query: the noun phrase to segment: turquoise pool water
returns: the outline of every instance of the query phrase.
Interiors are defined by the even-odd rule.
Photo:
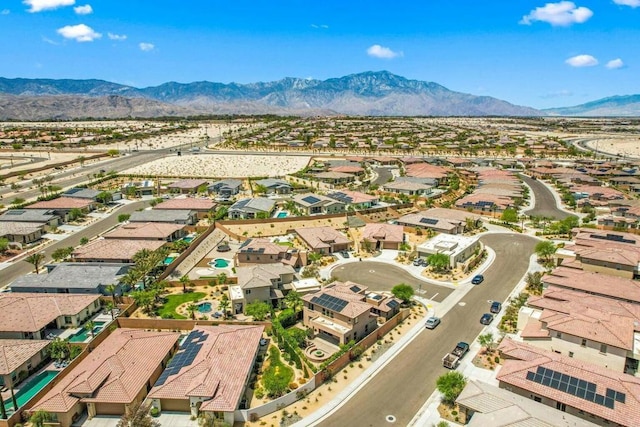
[[[196,238],[193,236],[186,236],[182,238],[182,240],[188,243],[190,243]]]
[[[283,211],[277,214],[277,218],[286,218],[288,215],[288,213]]]
[[[198,311],[201,313],[208,313],[212,311],[212,304],[209,302],[204,302],[198,305]]]
[[[86,341],[89,336],[90,336],[89,331],[83,328],[83,329],[72,336],[69,339],[70,342],[82,342]],[[95,326],[94,325],[93,331],[94,335],[98,333],[99,331],[103,329],[105,322],[94,322]]]
[[[163,263],[164,265],[168,265],[172,263],[175,259],[175,257],[168,256],[164,259]]]
[[[49,384],[54,377],[58,375],[59,371],[43,371],[33,378],[27,383],[23,384],[15,395],[19,407],[21,407],[33,397],[37,393],[48,384]],[[9,411],[13,411],[13,403],[11,398],[4,401],[5,408]]]
[[[209,265],[216,268],[227,268],[229,265],[229,261],[225,259],[218,258],[209,262]]]

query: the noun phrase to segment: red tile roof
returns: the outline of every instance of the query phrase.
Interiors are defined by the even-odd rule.
[[[545,285],[551,287],[559,287],[579,290],[588,293],[616,298],[636,302],[640,302],[640,282],[615,276],[610,276],[598,273],[584,271],[580,269],[565,267],[563,262],[563,265],[555,269],[550,273],[544,275],[542,280]]]
[[[402,243],[404,240],[404,232],[403,226],[381,223],[367,223],[362,232],[362,239],[372,242],[379,241],[395,243]]]
[[[0,375],[8,375],[12,373],[30,359],[49,345],[51,341],[41,340],[9,339],[0,339]]]
[[[61,413],[69,412],[78,401],[102,403],[131,403],[146,386],[154,372],[169,353],[179,338],[179,333],[171,332],[159,332],[130,329],[117,329],[99,345],[63,378],[43,397],[30,409]],[[85,393],[87,397],[78,397]]]
[[[186,226],[180,224],[166,223],[157,223],[129,223],[121,226],[110,232],[103,235],[104,239],[128,239],[132,238],[145,239],[166,239],[174,233],[184,228]]]
[[[112,260],[131,260],[136,253],[143,249],[156,250],[163,246],[167,242],[160,240],[138,240],[116,239],[99,239],[84,246],[79,247],[75,249],[72,256],[77,260],[93,259]]]
[[[41,201],[24,207],[27,209],[75,209],[73,208],[83,209],[87,208],[96,202],[86,199],[67,197],[59,197],[54,199],[46,201]]]
[[[203,198],[187,197],[185,198],[181,197],[167,200],[155,206],[153,209],[157,209],[162,210],[162,209],[181,210],[209,211],[214,209],[216,205],[214,201],[208,198]]]
[[[193,331],[202,331],[205,335],[199,341],[200,348],[194,359],[189,365],[181,367],[175,374],[170,375],[162,385],[155,386],[149,393],[149,397],[156,399],[189,399],[189,397],[203,397],[209,399],[204,401],[200,409],[204,411],[214,411],[231,412],[237,409],[244,392],[245,385],[252,368],[264,328],[262,325],[252,326],[219,325],[217,326],[198,326]]]
[[[605,368],[538,348],[506,338],[500,344],[499,349],[506,359],[501,370],[496,377],[501,384],[508,384],[599,417],[624,426],[633,427],[640,425],[640,379],[627,374],[615,372]],[[527,372],[531,371],[536,372],[538,367],[542,367],[590,382],[595,383],[597,394],[605,395],[607,388],[627,394],[624,403],[616,401],[613,410],[607,407],[539,383],[527,379]]]

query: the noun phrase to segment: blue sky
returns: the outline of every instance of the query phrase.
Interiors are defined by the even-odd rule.
[[[275,80],[288,76],[323,79],[366,71],[387,70],[411,79],[434,81],[456,91],[492,96],[518,104],[538,108],[573,105],[607,96],[639,93],[640,48],[640,0],[551,1],[505,0],[422,0],[370,1],[235,0],[231,1],[205,0],[173,1],[155,0],[0,0],[0,73],[1,77],[102,79],[144,88],[170,81],[189,82],[201,80],[244,83]]]

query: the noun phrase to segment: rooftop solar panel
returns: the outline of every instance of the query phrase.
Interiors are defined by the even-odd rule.
[[[307,196],[302,199],[302,201],[307,202],[305,203],[313,204],[317,203],[321,201],[320,199],[314,196]]]
[[[433,225],[437,224],[438,220],[437,219],[429,218],[421,218],[419,222],[425,224]]]
[[[183,367],[189,366],[192,364],[202,347],[202,342],[206,340],[208,336],[207,332],[198,330],[196,331],[191,331],[180,347],[178,351],[170,361],[168,365],[156,382],[154,386],[160,386],[164,384],[170,376],[177,374]]]
[[[328,294],[321,294],[323,295],[313,297],[311,302],[327,309],[336,312],[340,312],[348,305],[348,301],[346,301]]]

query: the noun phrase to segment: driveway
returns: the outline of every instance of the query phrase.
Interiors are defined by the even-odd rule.
[[[441,302],[454,291],[452,288],[436,285],[418,279],[402,268],[386,263],[366,260],[368,261],[346,263],[338,266],[331,271],[332,276],[341,281],[351,281],[367,285],[371,291],[390,291],[396,285],[402,283],[408,284],[414,287],[419,296],[430,299],[437,302]]]
[[[533,191],[535,199],[535,204],[534,208],[524,212],[526,215],[552,218],[558,220],[562,220],[572,215],[558,208],[557,201],[551,190],[543,183],[539,181],[523,175],[519,175],[522,179]]]
[[[443,317],[442,324],[434,330],[423,330],[394,358],[335,412],[330,416],[314,425],[339,427],[352,425],[365,426],[381,426],[390,424],[384,419],[389,415],[393,415],[396,419],[395,425],[406,426],[423,405],[425,401],[434,391],[437,378],[448,371],[442,367],[441,358],[454,347],[459,340],[472,343],[483,328],[479,321],[481,315],[489,310],[489,301],[494,300],[504,301],[529,268],[530,257],[538,240],[529,236],[513,234],[492,234],[481,237],[482,242],[495,251],[496,257],[494,262],[484,274],[485,280],[482,284],[474,287]]]

